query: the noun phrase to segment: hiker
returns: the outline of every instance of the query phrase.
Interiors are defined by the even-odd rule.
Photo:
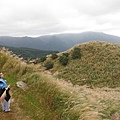
[[[3,79],[4,75],[1,71],[0,74],[0,99],[2,107],[2,110],[5,112],[9,112],[10,110],[10,97],[11,97],[9,93],[10,88],[9,87],[6,82],[7,81]]]

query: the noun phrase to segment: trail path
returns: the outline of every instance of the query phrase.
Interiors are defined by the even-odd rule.
[[[12,112],[7,113],[3,112],[0,108],[0,120],[14,120],[14,113]]]
[[[16,108],[17,108],[15,104],[13,104],[13,101],[15,100],[11,99],[12,103],[11,101],[11,111],[9,112],[3,112],[1,106],[0,107],[0,120],[17,120],[16,117],[17,112],[15,111],[17,111]]]
[[[2,109],[1,105],[0,107],[0,120],[31,120],[31,118],[29,118],[29,116],[24,115],[24,111],[21,110],[18,103],[19,103],[17,99],[16,101],[12,96],[11,98],[11,108],[10,106],[11,111],[9,112],[3,112]],[[14,90],[11,89],[11,90],[14,94]],[[11,95],[13,94],[11,93],[10,93]]]

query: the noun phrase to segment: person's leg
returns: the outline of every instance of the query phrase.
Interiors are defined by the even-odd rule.
[[[10,100],[8,101],[5,100],[5,107],[4,105],[5,109],[5,110],[3,111],[8,112],[10,111]]]
[[[8,101],[6,101],[6,111],[10,111],[10,100]]]
[[[5,111],[6,109],[6,100],[5,99],[1,102],[2,108],[2,110]]]

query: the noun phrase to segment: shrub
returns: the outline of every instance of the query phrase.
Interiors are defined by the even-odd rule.
[[[74,59],[81,58],[80,48],[74,48],[72,55],[73,60]]]
[[[46,67],[46,70],[52,69],[54,64],[51,62],[49,61],[43,66]]]
[[[53,59],[55,59],[59,56],[55,53],[53,53],[51,57]]]
[[[64,56],[69,57],[69,53],[63,53]]]
[[[68,62],[69,58],[64,55],[63,55],[61,56],[60,56],[59,61],[63,66],[64,64],[64,66],[68,64]]]
[[[44,62],[46,60],[46,56],[44,56],[40,58],[40,62]]]

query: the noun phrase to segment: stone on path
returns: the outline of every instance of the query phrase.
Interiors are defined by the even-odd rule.
[[[24,90],[24,91],[28,88],[26,83],[22,81],[20,81],[16,83],[17,87],[18,87]]]

